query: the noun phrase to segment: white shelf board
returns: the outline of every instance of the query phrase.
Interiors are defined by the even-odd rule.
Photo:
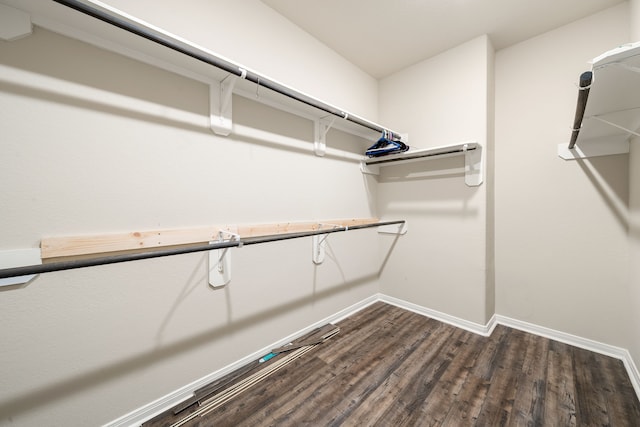
[[[619,47],[603,54],[591,61],[593,76],[584,116],[576,144],[573,150],[565,149],[558,145],[558,153],[563,159],[587,158],[587,157],[628,153],[629,137],[640,128],[640,42]]]
[[[379,167],[402,164],[433,159],[457,156],[465,156],[465,183],[469,186],[478,186],[482,184],[483,180],[483,165],[482,146],[476,142],[471,141],[461,143],[446,145],[423,149],[411,149],[405,152],[378,157],[366,158],[361,162],[361,171],[366,174],[370,174],[379,175]]]
[[[558,145],[558,156],[565,160],[569,160],[582,159],[592,157],[605,156],[619,154],[625,154],[629,153],[629,143],[627,135],[608,135],[610,136],[592,138],[583,140],[572,149],[568,149],[568,144],[564,143]]]
[[[444,157],[461,155],[465,154],[465,150],[475,150],[480,146],[475,142],[468,142],[449,145],[446,145],[423,149],[411,149],[405,152],[378,157],[368,158],[364,161],[367,165],[377,165],[384,166],[388,164],[396,164],[399,162],[405,163],[415,161],[424,160],[433,157]]]

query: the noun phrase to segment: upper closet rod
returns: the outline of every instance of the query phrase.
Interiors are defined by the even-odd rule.
[[[568,148],[572,150],[575,146],[581,128],[591,84],[592,82],[593,74],[590,70],[580,75],[579,84],[579,91],[577,104],[573,127],[570,142]]]
[[[236,64],[225,60],[212,54],[195,48],[186,43],[180,42],[160,32],[144,26],[133,23],[108,11],[92,6],[80,0],[52,0],[66,6],[120,28],[139,36],[205,63],[209,64],[230,73],[243,78],[300,102],[378,132],[385,130],[383,127],[353,115],[298,92],[265,77],[245,69]]]
[[[183,254],[250,245],[292,239],[352,230],[399,224],[404,224],[405,220],[397,220],[378,223],[336,227],[332,229],[274,235],[235,240],[208,243],[179,248],[156,250],[144,252],[115,255],[93,258],[54,262],[13,268],[0,269],[0,279],[27,275],[31,275],[80,268],[154,258]]]

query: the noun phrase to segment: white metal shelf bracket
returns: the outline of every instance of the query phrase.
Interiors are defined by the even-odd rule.
[[[240,77],[229,75],[219,82],[213,82],[209,85],[210,91],[209,95],[210,99],[210,127],[215,134],[223,136],[227,136],[231,133],[233,124],[232,115],[232,97],[234,88],[239,78],[245,79],[247,71],[243,69]]]
[[[322,118],[314,120],[314,151],[316,155],[321,157],[325,155],[326,151],[326,135],[333,125],[337,117],[334,117],[330,120]]]
[[[387,225],[378,227],[377,231],[380,234],[384,234],[403,235],[407,233],[408,229],[408,224],[405,220],[405,222],[398,224]]]
[[[40,249],[36,248],[32,249],[24,249],[0,251],[0,269],[7,268],[19,267],[42,263]],[[37,276],[34,274],[0,279],[0,287],[5,286],[21,285],[27,283]]]
[[[325,258],[326,246],[326,241],[330,234],[326,234],[322,235],[312,235],[312,260],[314,264],[318,265],[323,263]],[[318,224],[318,230],[321,230],[323,225],[327,225],[336,228],[341,228],[341,225],[331,224]],[[348,231],[348,227],[349,226],[345,227],[345,231]]]
[[[360,163],[360,169],[363,174],[374,175],[379,175],[380,173],[380,166],[378,165],[367,165],[366,160],[362,160]]]
[[[32,34],[32,29],[31,16],[21,10],[13,8],[3,4],[0,4],[0,39],[6,41],[12,41]]]
[[[591,157],[605,156],[619,154],[627,154],[630,150],[629,139],[628,135],[606,135],[608,136],[599,137],[583,140],[577,144],[573,149],[569,149],[567,143],[558,144],[557,148],[558,156],[565,160],[585,159]]]
[[[209,253],[209,284],[215,288],[225,286],[231,281],[231,253],[229,252],[229,248],[210,250]],[[235,239],[240,240],[240,236],[237,234],[221,230],[219,233],[219,240],[210,242],[211,243],[219,243]],[[228,234],[232,238],[224,240],[224,234]]]
[[[313,263],[317,265],[322,264],[325,258],[326,242],[328,235],[313,235],[312,238],[312,259]]]
[[[474,150],[468,150],[468,144],[465,144],[463,148],[465,159],[465,184],[468,186],[478,186],[482,184],[484,172],[483,170],[484,166],[482,158],[482,147],[479,143]]]

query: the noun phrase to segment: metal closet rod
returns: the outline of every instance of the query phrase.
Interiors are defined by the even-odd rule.
[[[414,160],[423,158],[434,157],[451,154],[464,153],[468,151],[472,151],[478,148],[474,146],[464,149],[464,148],[433,152],[418,153],[412,156],[411,153],[403,155],[404,154],[400,153],[395,156],[392,155],[375,158],[365,161],[366,165],[377,165],[387,163],[403,161],[410,160]]]
[[[184,254],[198,252],[272,242],[306,237],[323,234],[327,234],[351,230],[370,228],[388,225],[404,224],[406,220],[397,220],[377,223],[338,227],[327,230],[317,230],[313,231],[264,236],[230,241],[208,243],[179,248],[154,250],[136,253],[113,255],[93,258],[54,262],[27,266],[0,269],[0,279],[5,278],[23,276],[102,265]]]
[[[575,147],[582,124],[592,81],[593,79],[593,74],[590,70],[581,74],[579,80],[579,91],[575,115],[570,142],[568,148],[572,149]]]
[[[240,76],[250,81],[300,102],[378,132],[382,132],[385,128],[333,107],[318,100],[302,94],[256,73],[247,70],[231,62],[227,61],[208,53],[197,50],[187,44],[178,42],[161,33],[132,23],[118,16],[114,16],[106,11],[90,6],[79,0],[52,0],[58,3],[103,21],[156,43],[235,75]]]

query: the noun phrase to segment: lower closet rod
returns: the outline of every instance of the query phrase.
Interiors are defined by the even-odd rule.
[[[0,269],[0,279],[5,278],[44,273],[110,264],[176,255],[249,245],[272,242],[352,230],[399,224],[404,224],[406,220],[397,220],[370,224],[365,224],[346,227],[337,227],[332,229],[264,236],[231,241],[215,242],[178,248],[157,250],[137,253],[123,254],[92,258],[62,261],[18,267]]]

